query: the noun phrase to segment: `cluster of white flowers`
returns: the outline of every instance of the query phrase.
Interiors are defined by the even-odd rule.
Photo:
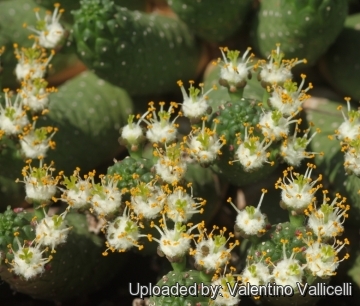
[[[58,45],[63,37],[65,32],[59,21],[63,10],[57,2],[53,15],[49,12],[44,19],[41,19],[37,9],[35,13],[37,20],[35,28],[29,27],[30,30],[35,31],[38,36],[31,35],[29,38],[34,40],[33,46],[26,48],[14,44],[14,50],[15,56],[18,62],[15,68],[15,74],[21,85],[16,94],[12,93],[9,89],[5,88],[4,91],[5,104],[0,106],[0,136],[17,136],[20,140],[21,152],[25,158],[45,158],[48,148],[55,149],[55,142],[51,140],[57,129],[50,127],[35,128],[35,124],[39,116],[31,116],[31,113],[46,115],[49,102],[49,94],[57,90],[52,87],[48,87],[48,84],[44,78],[49,64],[55,53],[53,49],[48,52],[47,48],[51,49]],[[0,48],[0,56],[4,52],[4,48]]]

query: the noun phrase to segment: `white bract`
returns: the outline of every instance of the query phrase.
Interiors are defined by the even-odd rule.
[[[338,193],[330,205],[328,204],[329,198],[326,197],[327,192],[324,192],[323,202],[318,210],[315,205],[311,205],[306,212],[309,218],[308,221],[308,227],[313,230],[315,234],[320,237],[328,238],[343,234],[344,228],[343,224],[348,216],[347,212],[351,206],[343,204],[346,199],[344,198],[339,202],[336,201],[342,197]]]
[[[79,174],[80,169],[77,167],[72,176],[68,178],[64,177],[62,184],[66,186],[66,189],[62,189],[63,192],[61,196],[61,199],[70,205],[71,208],[78,209],[82,208],[90,202],[91,198],[92,185],[90,181],[90,176],[86,176],[86,178],[82,179]]]
[[[173,144],[165,148],[165,152],[161,149],[155,150],[154,155],[159,158],[155,164],[154,163],[154,168],[156,172],[160,177],[164,181],[171,184],[174,184],[178,182],[183,178],[185,174],[187,169],[187,165],[186,161],[182,158],[182,152],[185,152],[182,144],[179,145]]]
[[[281,150],[281,154],[284,160],[290,165],[296,167],[300,165],[303,159],[308,158],[312,158],[317,154],[321,155],[324,153],[308,152],[305,151],[307,146],[312,140],[316,134],[320,132],[318,128],[314,134],[308,138],[308,131],[301,137],[297,137],[297,133],[299,130],[297,125],[296,125],[295,131],[293,136],[283,140],[280,150]]]
[[[259,137],[252,135],[252,128],[248,134],[247,127],[246,127],[244,140],[241,142],[238,148],[235,153],[236,161],[240,162],[244,168],[245,171],[250,171],[258,169],[262,167],[265,163],[269,163],[268,160],[270,153],[266,151],[271,145],[272,141],[265,137],[260,143]]]
[[[177,135],[177,128],[178,126],[175,122],[177,117],[170,122],[171,116],[174,112],[174,109],[179,106],[174,102],[172,102],[167,112],[164,109],[165,102],[160,102],[160,110],[157,114],[154,105],[153,107],[154,102],[150,102],[148,111],[142,116],[143,120],[147,125],[147,129],[146,136],[149,141],[153,143],[167,143],[171,142],[175,140]]]
[[[110,175],[106,176],[101,175],[101,183],[95,184],[93,180],[92,197],[89,203],[92,205],[92,209],[100,216],[105,216],[109,214],[114,213],[120,207],[122,195],[117,186],[118,181],[120,177],[116,175],[112,177]]]
[[[198,119],[201,117],[209,110],[208,97],[207,95],[217,87],[215,86],[205,93],[203,88],[204,84],[200,84],[201,90],[192,86],[194,82],[190,80],[189,96],[187,93],[181,81],[178,81],[178,86],[179,84],[183,97],[182,107],[181,109],[185,117],[192,119]],[[202,94],[199,96],[200,92]]]
[[[305,252],[305,256],[307,261],[306,269],[310,271],[314,275],[323,278],[328,278],[328,277],[336,274],[335,272],[340,262],[349,257],[349,254],[346,254],[343,259],[339,260],[338,253],[350,242],[345,238],[344,242],[334,241],[333,245],[326,244],[318,241],[309,243],[309,245]]]
[[[153,185],[150,183],[146,184],[142,182],[135,187],[131,189],[131,207],[138,216],[147,219],[153,219],[157,217],[162,209],[166,200],[166,195],[163,191],[160,186]]]
[[[55,88],[47,88],[48,84],[44,79],[38,78],[33,79],[29,79],[22,83],[22,87],[20,93],[22,98],[23,104],[31,110],[35,112],[41,111],[47,107],[49,103],[49,96],[48,98],[50,92],[56,92]]]
[[[279,111],[285,116],[289,116],[301,110],[301,107],[305,100],[311,97],[306,93],[313,88],[312,84],[310,82],[308,88],[302,89],[305,82],[306,75],[301,74],[302,81],[298,89],[297,82],[292,82],[290,79],[285,81],[281,86],[276,84],[272,86],[273,90],[271,93],[269,100],[271,106]]]
[[[271,277],[268,266],[261,262],[256,263],[248,264],[243,271],[241,275],[242,281],[242,283],[246,285],[248,283],[253,286],[266,285],[267,285],[271,278]]]
[[[297,212],[301,212],[311,204],[314,200],[314,195],[321,185],[314,187],[319,180],[320,182],[322,178],[321,174],[314,182],[311,178],[312,171],[316,166],[308,163],[308,167],[304,175],[297,173],[292,172],[293,168],[289,167],[288,169],[283,171],[284,175],[283,180],[279,179],[276,184],[276,189],[282,189],[281,196],[284,205],[288,208]]]
[[[131,149],[136,150],[138,145],[144,140],[143,130],[140,126],[140,124],[143,118],[140,118],[136,124],[134,122],[135,115],[129,115],[128,120],[128,124],[124,126],[121,130],[121,136],[120,141],[127,145],[131,147]]]
[[[19,241],[16,236],[16,241],[18,245],[18,250],[13,252],[14,258],[11,263],[12,267],[11,271],[27,280],[31,279],[44,272],[45,270],[45,265],[53,258],[50,255],[49,258],[43,258],[43,254],[47,249],[40,250],[39,245],[33,246],[28,246],[26,247],[21,245]]]
[[[272,111],[264,112],[261,117],[259,121],[259,126],[261,129],[264,136],[269,138],[273,140],[273,141],[278,140],[282,138],[286,138],[288,136],[290,125],[293,123],[298,122],[298,120],[291,120],[298,112],[293,113],[290,117],[284,117],[280,111],[276,110]]]
[[[232,203],[230,198],[228,201],[234,208],[238,214],[236,218],[235,224],[242,234],[246,236],[254,235],[258,235],[262,234],[265,230],[266,224],[266,216],[261,213],[260,209],[264,196],[267,191],[264,188],[262,191],[262,195],[259,202],[257,207],[251,206],[246,206],[244,210],[240,210]]]
[[[229,248],[226,247],[226,245],[230,239],[235,236],[231,233],[229,233],[229,237],[227,240],[224,236],[227,228],[220,229],[220,235],[213,235],[214,230],[219,228],[215,225],[210,234],[206,234],[206,229],[199,226],[200,234],[196,243],[196,249],[189,252],[194,256],[195,262],[197,265],[202,267],[208,271],[216,271],[227,263],[231,256],[230,254],[235,246],[239,245],[238,241],[229,244]]]
[[[67,223],[65,219],[66,213],[59,215],[47,216],[39,221],[37,225],[35,230],[36,236],[36,240],[39,245],[51,247],[52,252],[55,252],[55,247],[60,244],[66,242],[69,232],[71,228],[67,227]]]
[[[359,120],[360,116],[360,111],[358,110],[352,110],[351,107],[350,102],[350,98],[346,97],[345,99],[347,103],[347,112],[348,116],[347,118],[342,109],[342,106],[339,106],[338,109],[341,110],[344,120],[344,121],[339,127],[336,131],[337,137],[340,140],[344,140],[348,142],[353,141],[358,139],[360,135],[360,124]]]
[[[200,207],[202,207],[207,201],[200,199],[197,200],[201,200],[198,204],[191,194],[190,196],[183,187],[177,186],[170,195],[169,194],[166,200],[167,206],[166,213],[167,217],[174,221],[185,222],[189,220],[194,214],[198,213],[202,213],[204,209]]]
[[[216,134],[216,123],[213,130],[209,129],[210,128],[205,127],[205,117],[203,121],[202,129],[194,129],[189,136],[189,142],[187,143],[189,150],[189,154],[194,158],[201,164],[207,165],[215,160],[217,156],[221,154],[220,150],[222,146],[227,142],[223,136],[219,138]]]
[[[254,66],[249,64],[254,56],[254,54],[249,54],[251,48],[249,48],[244,52],[243,57],[239,59],[240,51],[231,51],[226,48],[220,48],[222,55],[224,64],[221,68],[220,73],[220,84],[229,87],[230,91],[236,91],[237,88],[241,88],[246,85],[246,81],[250,75],[250,71]]]
[[[286,255],[285,245],[288,241],[281,238],[281,242],[283,243],[283,258],[281,261],[277,262],[271,274],[274,282],[276,282],[277,285],[284,286],[288,285],[295,289],[299,288],[297,287],[298,283],[302,283],[303,272],[303,268],[301,264],[298,260],[294,258],[295,255],[294,250],[288,259]]]
[[[20,81],[31,79],[43,78],[45,75],[47,67],[52,58],[54,54],[53,50],[48,58],[46,51],[41,48],[35,44],[29,48],[23,48],[19,51],[18,47],[15,43],[15,54],[19,64],[16,65],[15,72],[17,79]]]
[[[43,160],[41,159],[39,168],[30,166],[31,160],[27,161],[28,165],[23,168],[22,173],[24,180],[25,185],[26,197],[29,201],[43,202],[48,203],[46,202],[50,201],[55,194],[57,190],[56,186],[60,178],[59,176],[53,178],[52,173],[55,169],[45,164],[43,166]],[[18,178],[16,181],[19,182]]]
[[[284,60],[284,53],[280,51],[280,46],[278,43],[276,50],[272,50],[272,51],[269,57],[269,62],[261,61],[260,64],[261,68],[260,77],[263,82],[270,84],[277,84],[281,85],[286,81],[292,79],[292,75],[291,70],[294,66],[300,63],[306,63],[306,60],[296,60],[298,59],[290,60]]]
[[[229,290],[229,287],[234,288],[236,284],[236,281],[233,275],[229,274],[221,277],[211,283],[212,288],[220,288],[220,289],[215,299],[209,303],[209,305],[220,306],[235,306],[239,305],[240,299],[240,298],[238,294],[231,294]]]
[[[184,225],[180,222],[175,222],[174,229],[168,229],[166,222],[165,214],[163,216],[161,228],[152,222],[150,227],[155,227],[160,234],[161,235],[160,239],[155,238],[151,236],[150,240],[154,240],[159,243],[159,250],[166,256],[171,259],[177,259],[181,258],[189,251],[193,235],[190,234],[192,230],[196,228],[199,225],[196,225],[186,230],[186,225]]]
[[[107,240],[106,244],[108,248],[113,251],[125,252],[127,250],[135,246],[140,249],[143,247],[139,245],[138,241],[140,237],[145,235],[140,235],[139,226],[133,221],[132,221],[125,211],[123,216],[117,217],[113,222],[109,222],[107,226],[106,236]],[[104,254],[106,256],[106,250]]]
[[[31,130],[30,128],[27,132],[20,136],[20,143],[22,152],[26,158],[30,158],[34,159],[40,157],[45,157],[48,149],[50,148],[55,149],[55,142],[51,140],[57,131],[57,129],[52,127],[43,127],[35,129],[35,121]]]

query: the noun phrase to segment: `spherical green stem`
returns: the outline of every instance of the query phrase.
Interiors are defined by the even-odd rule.
[[[186,258],[184,255],[181,260],[175,262],[171,262],[171,265],[174,271],[176,272],[180,272],[185,271],[186,265]]]

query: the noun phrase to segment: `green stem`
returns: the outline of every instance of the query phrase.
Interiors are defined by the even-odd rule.
[[[205,283],[207,282],[211,282],[213,275],[214,274],[207,274],[206,272],[202,270],[201,272],[200,270],[200,275],[199,275],[201,280]]]
[[[143,144],[139,144],[138,147],[139,148],[135,151],[131,150],[131,148],[129,147],[127,147],[129,155],[136,160],[140,160],[144,158],[142,156],[143,148]]]
[[[185,271],[186,265],[186,258],[184,255],[181,260],[182,261],[172,262],[171,261],[171,265],[174,271],[177,272],[181,272]]]
[[[238,100],[243,98],[243,96],[244,88],[240,88],[239,90],[238,88],[236,92],[232,92],[228,91],[229,96],[231,101],[235,102],[236,101],[240,101]]]
[[[289,211],[289,216],[290,224],[294,226],[295,227],[300,227],[304,225],[305,216],[303,215],[293,215],[291,211]]]

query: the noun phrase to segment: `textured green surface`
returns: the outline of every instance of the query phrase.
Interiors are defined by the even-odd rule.
[[[221,1],[217,0],[202,0],[198,1],[188,0],[168,0],[168,3],[173,10],[187,25],[193,31],[202,38],[211,42],[219,42],[224,40],[232,35],[239,29],[246,19],[252,4],[252,0],[244,0],[240,1],[236,0],[225,0]]]
[[[81,9],[75,12],[75,21],[73,32],[79,55],[88,67],[94,70],[96,74],[115,85],[125,88],[132,95],[139,95],[154,94],[175,91],[177,87],[176,81],[180,79],[191,79],[195,77],[200,54],[200,48],[195,39],[186,26],[179,20],[156,14],[146,14],[132,11],[113,5],[109,0],[84,0]]]
[[[272,226],[270,230],[264,235],[260,238],[256,239],[256,243],[253,243],[249,251],[249,255],[253,256],[255,261],[258,260],[263,256],[262,252],[266,252],[265,258],[270,257],[271,262],[275,263],[278,261],[283,259],[283,244],[280,240],[284,239],[289,241],[286,245],[286,255],[288,259],[293,252],[293,248],[297,247],[300,248],[307,246],[301,237],[300,234],[304,237],[306,237],[306,231],[305,227],[296,227],[292,225],[288,222],[284,222]],[[305,264],[306,260],[302,253],[299,253],[295,258]]]
[[[98,289],[106,284],[117,271],[121,268],[125,261],[127,255],[121,254],[112,254],[107,257],[102,256],[105,246],[104,241],[99,237],[89,232],[87,228],[86,216],[78,214],[69,214],[67,217],[68,222],[73,228],[70,233],[66,244],[57,247],[53,260],[48,263],[45,272],[40,276],[26,282],[20,278],[13,275],[7,270],[5,266],[0,266],[0,275],[1,279],[9,283],[14,290],[27,294],[37,299],[42,299],[58,301],[67,299],[76,296],[80,296]]]
[[[336,39],[342,28],[347,14],[347,2],[343,0],[267,0],[261,2],[260,9],[255,18],[252,27],[252,39],[255,49],[263,56],[267,56],[274,47],[276,43],[281,43],[281,50],[285,53],[288,58],[296,57],[300,59],[306,58],[309,65],[313,65],[318,59]]]
[[[360,35],[360,14],[356,14],[348,17],[346,20],[345,26],[335,42],[325,55],[321,64],[322,71],[326,78],[334,88],[344,95],[352,97],[358,101],[360,98],[360,89],[359,85],[360,81],[360,66],[359,61]]]
[[[266,164],[259,169],[252,172],[248,172],[244,171],[243,167],[239,162],[235,162],[230,166],[229,161],[235,160],[234,154],[238,147],[236,134],[241,132],[241,139],[244,140],[245,130],[244,123],[248,123],[254,127],[258,124],[261,111],[261,109],[256,101],[251,99],[241,99],[241,100],[229,102],[222,106],[221,109],[215,112],[215,118],[219,119],[220,122],[217,126],[217,134],[225,136],[227,142],[225,146],[221,149],[222,153],[212,167],[213,170],[230,183],[237,186],[241,186],[253,183],[260,180],[274,171],[277,167]],[[274,155],[276,153],[275,149],[273,151]],[[272,160],[274,156],[271,157]]]
[[[75,167],[80,167],[82,171],[88,171],[98,166],[105,161],[112,158],[120,147],[117,140],[119,136],[119,129],[127,120],[128,114],[132,112],[132,104],[130,99],[125,91],[110,84],[100,79],[91,72],[84,72],[60,86],[57,93],[51,94],[50,99],[50,111],[46,118],[41,123],[45,125],[56,126],[59,130],[54,137],[57,146],[55,150],[49,150],[47,159],[55,161],[56,170],[64,170],[67,174],[71,174]]]
[[[156,285],[160,287],[165,286],[170,286],[182,285],[188,287],[195,284],[203,283],[207,285],[211,284],[200,277],[200,272],[196,271],[190,270],[181,272],[171,271],[166,275],[162,277]],[[203,306],[207,306],[209,302],[209,298],[203,297],[200,293],[198,297],[188,296],[187,297],[183,296],[178,297],[174,296],[167,296],[156,297],[154,296],[150,298],[150,305],[161,306],[186,306],[190,305]]]

